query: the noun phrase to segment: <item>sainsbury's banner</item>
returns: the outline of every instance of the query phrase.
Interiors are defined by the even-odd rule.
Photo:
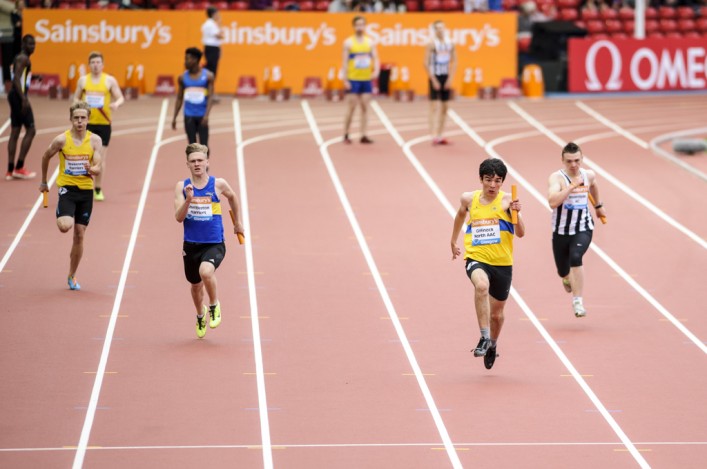
[[[608,40],[574,39],[569,40],[569,91],[574,92],[641,91],[672,90],[707,90],[707,44],[704,39],[683,39]]]
[[[64,84],[70,63],[86,63],[89,52],[97,50],[104,54],[106,70],[123,83],[128,64],[143,64],[148,92],[153,92],[157,75],[178,75],[183,72],[184,50],[192,46],[201,47],[201,25],[206,17],[202,11],[112,11],[27,9],[24,18],[25,31],[36,36],[37,44],[32,67],[38,73],[59,73]],[[325,77],[331,66],[341,67],[342,43],[352,32],[351,21],[354,15],[292,12],[244,12],[222,11],[222,20],[225,36],[215,90],[220,93],[234,93],[239,75],[254,75],[261,84],[265,68],[280,65],[285,83],[296,93],[300,93],[305,76]],[[423,65],[424,47],[430,36],[430,24],[437,19],[443,19],[457,48],[459,63],[455,86],[460,86],[464,68],[481,69],[484,85],[498,85],[502,79],[515,76],[517,67],[516,48],[516,15],[506,13],[472,14],[407,14],[402,15],[368,14],[368,33],[377,44],[381,63],[390,63],[409,67],[412,87],[418,93],[427,93],[426,77]]]

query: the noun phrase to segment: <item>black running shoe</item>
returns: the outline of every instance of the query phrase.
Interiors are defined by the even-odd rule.
[[[478,357],[485,356],[487,352],[491,345],[491,340],[482,337],[476,347],[473,351],[475,357]]]
[[[490,370],[493,366],[495,362],[495,360],[497,356],[496,346],[492,346],[491,348],[490,346],[484,358],[484,362],[485,368]]]
[[[372,140],[366,136],[362,136],[360,140],[360,143],[365,144],[372,144],[373,142],[373,140]]]

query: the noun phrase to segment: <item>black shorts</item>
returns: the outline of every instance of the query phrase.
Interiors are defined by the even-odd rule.
[[[109,145],[111,137],[112,129],[111,124],[87,124],[87,130],[97,135],[101,138],[103,147],[107,147]]]
[[[34,127],[34,118],[31,106],[29,106],[26,112],[22,112],[22,97],[12,88],[8,94],[8,100],[10,107],[10,111],[11,127],[16,128],[23,126],[28,129]]]
[[[226,252],[225,243],[193,243],[184,241],[183,246],[183,258],[185,275],[187,280],[192,284],[199,284],[202,280],[199,271],[200,266],[202,262],[211,262],[217,270],[225,256]]]
[[[59,195],[56,213],[57,218],[65,216],[73,217],[76,224],[88,226],[92,212],[93,200],[93,189],[80,189],[75,186],[61,186],[59,189]]]
[[[435,75],[435,77],[440,84],[440,90],[435,90],[432,85],[432,81],[429,79],[429,94],[430,100],[439,100],[444,102],[449,101],[450,97],[450,89],[444,87],[448,79],[448,75]]]
[[[197,134],[198,136],[198,143],[199,143],[208,147],[209,128],[207,123],[205,126],[202,122],[203,117],[189,116],[185,116],[184,121],[185,131],[187,135],[189,143],[197,143]]]
[[[565,278],[569,273],[571,267],[578,267],[583,265],[582,258],[588,249],[592,241],[593,231],[584,231],[571,235],[560,235],[553,232],[552,245],[554,258],[559,276]]]
[[[509,295],[512,281],[512,266],[496,266],[476,261],[472,259],[466,259],[466,265],[465,265],[467,276],[471,279],[472,272],[478,269],[482,269],[487,275],[489,279],[489,294],[495,299],[499,301],[506,301]]]

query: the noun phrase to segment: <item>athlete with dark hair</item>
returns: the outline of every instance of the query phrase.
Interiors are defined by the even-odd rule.
[[[202,53],[198,48],[192,47],[185,50],[185,72],[178,79],[178,91],[172,123],[172,129],[176,130],[178,114],[184,102],[184,124],[189,143],[196,143],[198,134],[198,143],[207,146],[209,134],[208,118],[213,101],[214,85],[214,77],[213,73],[200,65]]]
[[[451,241],[453,260],[463,253],[457,245],[457,241],[461,228],[465,225],[464,243],[465,247],[466,273],[475,288],[475,307],[481,338],[473,352],[475,357],[483,356],[485,367],[491,370],[497,355],[497,341],[504,322],[503,310],[511,288],[513,256],[513,236],[523,237],[525,233],[524,222],[518,212],[518,225],[513,225],[511,221],[511,209],[520,212],[522,206],[519,200],[511,200],[511,195],[500,190],[507,174],[507,169],[502,160],[492,158],[482,161],[479,170],[479,177],[483,189],[462,193],[460,206],[455,217]]]

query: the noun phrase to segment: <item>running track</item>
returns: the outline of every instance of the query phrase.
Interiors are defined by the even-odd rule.
[[[342,106],[321,101],[279,103],[223,100],[211,114],[212,173],[227,178],[246,198],[248,243],[242,247],[229,238],[227,258],[218,273],[225,321],[202,340],[195,339],[191,303],[180,260],[181,227],[173,221],[173,184],[185,176],[183,131],[169,129],[172,106],[155,97],[131,101],[119,111],[109,156],[105,204],[96,204],[78,277],[84,290],[68,292],[65,283],[70,237],[57,231],[52,209],[33,209],[38,197],[36,182],[1,182],[0,306],[6,321],[0,335],[2,357],[0,457],[1,467],[238,467],[331,468],[556,467],[703,467],[707,464],[706,355],[707,322],[701,296],[707,252],[707,218],[701,204],[707,193],[704,180],[647,148],[651,140],[671,132],[696,128],[707,104],[707,95],[668,97],[455,103],[447,126],[453,145],[434,149],[426,136],[426,103],[379,102],[371,111],[373,146],[340,143]],[[468,352],[478,340],[472,293],[460,262],[451,263],[448,241],[459,193],[477,187],[477,165],[487,154],[502,157],[513,168],[506,184],[518,183],[528,235],[516,243],[515,292],[509,301],[496,366],[490,372]],[[576,320],[554,271],[549,240],[549,210],[543,201],[548,175],[559,166],[560,141],[578,140],[599,178],[610,221],[595,231],[594,249],[585,256],[587,319]],[[27,165],[34,170],[51,138],[68,127],[67,102],[33,99],[39,130]],[[707,172],[705,155],[682,160],[698,171]]]

